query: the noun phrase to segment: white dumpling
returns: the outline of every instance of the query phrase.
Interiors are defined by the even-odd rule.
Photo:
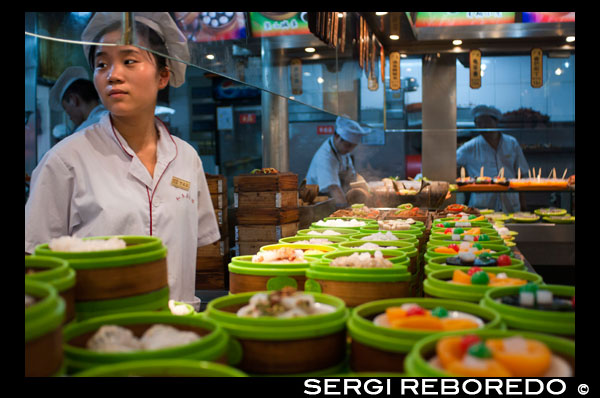
[[[167,325],[157,324],[147,330],[141,338],[140,341],[144,350],[153,350],[177,346],[188,344],[200,339],[200,336],[194,332],[190,331],[183,331]]]
[[[125,352],[134,351],[142,349],[141,344],[131,330],[120,326],[112,325],[104,325],[88,340],[87,345],[88,349],[99,352]]]

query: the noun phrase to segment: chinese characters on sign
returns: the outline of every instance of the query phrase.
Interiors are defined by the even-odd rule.
[[[541,48],[534,48],[531,52],[531,84],[532,88],[538,88],[542,87],[543,83],[543,56]]]
[[[297,95],[302,95],[302,64],[300,58],[295,58],[290,61],[290,75],[292,91],[292,94]]]
[[[397,52],[392,52],[389,57],[390,67],[390,90],[399,90],[401,86],[400,79],[400,54]]]
[[[335,129],[333,125],[320,125],[318,126],[317,127],[317,134],[320,135],[329,135],[334,133],[335,131]]]
[[[481,51],[477,49],[470,50],[469,59],[469,63],[470,67],[469,71],[470,77],[470,88],[477,89],[481,87]]]

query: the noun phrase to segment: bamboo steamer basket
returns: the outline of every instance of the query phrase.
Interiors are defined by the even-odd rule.
[[[419,252],[424,251],[425,246],[427,242],[427,236],[425,233],[425,229],[420,228],[414,225],[411,225],[408,230],[394,230],[390,232],[398,232],[406,234],[413,235],[419,241],[418,248]],[[385,233],[389,230],[379,229],[379,224],[374,224],[359,228],[361,233],[367,233],[369,232],[374,233],[380,232]]]
[[[168,299],[167,249],[159,238],[148,236],[115,236],[126,241],[127,247],[123,249],[88,252],[60,252],[50,250],[47,243],[36,247],[34,254],[61,258],[68,261],[70,267],[76,271],[77,279],[75,286],[75,304],[76,320],[82,320],[112,313],[163,309],[167,307]],[[107,239],[110,237],[93,237],[84,239]]]
[[[302,290],[306,279],[305,272],[312,262],[318,261],[314,258],[306,257],[304,262],[283,264],[273,263],[253,263],[251,255],[233,257],[228,265],[229,275],[229,293],[234,294],[267,290],[278,290],[287,286]]]
[[[443,298],[474,302],[478,303],[483,298],[486,291],[494,288],[494,286],[480,285],[468,285],[452,283],[451,281],[454,269],[445,269],[431,272],[423,282],[423,286],[425,297]],[[500,269],[492,269],[485,272],[492,273],[506,273],[507,277],[523,279],[529,282],[539,284],[543,283],[541,275],[524,271],[516,270],[502,269],[504,267],[495,267]]]
[[[237,316],[237,311],[248,303],[251,297],[258,292],[249,292],[220,297],[209,302],[203,315],[219,323],[228,332],[232,339],[229,357],[229,364],[251,375],[291,375],[314,374],[333,374],[340,371],[340,366],[344,365],[346,353],[346,322],[349,315],[349,311],[342,300],[327,294],[315,293],[306,293],[314,296],[316,302],[333,306],[335,310],[331,313],[284,319],[269,317],[250,318]]]
[[[382,299],[398,297],[408,297],[411,293],[411,275],[408,270],[408,258],[405,253],[395,250],[381,250],[381,254],[395,256],[389,259],[393,264],[392,268],[359,268],[331,267],[330,263],[335,257],[348,256],[356,252],[374,253],[374,250],[347,250],[325,255],[320,262],[314,262],[306,272],[306,282],[304,286],[305,290],[333,295],[343,300],[348,307],[354,307],[367,302]]]
[[[442,337],[455,336],[462,336],[468,334],[473,334],[477,335],[483,339],[496,338],[506,338],[516,336],[520,336],[525,338],[538,340],[546,344],[553,354],[565,359],[569,363],[575,375],[575,341],[550,335],[523,331],[482,329],[475,331],[466,331],[439,333],[428,336],[416,342],[405,360],[405,368],[408,373],[415,377],[457,377],[457,376],[431,366],[428,362],[435,354],[436,344]]]
[[[269,245],[262,246],[259,250],[262,252],[272,250],[276,250],[282,248],[288,247],[289,248],[303,250],[303,252],[310,250],[316,250],[324,252],[320,254],[304,254],[305,257],[310,258],[319,259],[325,254],[337,251],[337,247],[329,245],[309,244],[282,243],[281,243]]]
[[[317,238],[340,237],[350,238],[351,235],[358,233],[357,229],[348,228],[328,227],[310,227],[310,228],[298,230],[296,236],[305,236]],[[328,230],[338,232],[340,235],[315,235],[310,233],[315,231],[321,233]]]
[[[488,290],[481,301],[480,305],[486,308],[492,309],[498,312],[509,329],[551,334],[571,339],[575,339],[575,312],[570,312],[548,311],[518,307],[496,301],[503,296],[517,294],[519,293],[519,287],[506,287],[504,288],[496,288]],[[548,285],[542,284],[537,287],[541,290],[549,290],[555,295],[571,298],[575,296],[575,287],[563,285]]]
[[[226,364],[229,337],[220,325],[212,320],[197,316],[178,316],[163,312],[154,312],[144,311],[102,316],[70,324],[64,328],[64,341],[63,345],[68,374],[76,374],[85,370],[104,365],[112,365],[132,361],[144,361],[164,359],[175,359],[204,360]],[[201,339],[188,344],[155,350],[111,353],[96,352],[86,348],[87,341],[104,325],[116,325],[130,329],[138,337],[155,324],[164,324],[185,331],[192,331],[200,335]]]
[[[415,303],[428,310],[440,306],[445,308],[449,311],[459,311],[476,316],[484,322],[482,329],[494,329],[502,326],[500,316],[496,311],[484,308],[476,304],[452,300],[425,298],[402,298],[373,301],[359,306],[352,311],[348,324],[348,332],[351,339],[350,370],[358,372],[405,372],[404,365],[404,360],[416,342],[427,336],[438,333],[438,331],[410,329],[399,329],[376,325],[372,320],[377,316],[385,312],[388,307],[400,306],[407,303]]]
[[[300,241],[308,241],[311,239],[326,239],[331,242],[334,242],[331,244],[326,244],[326,246],[331,246],[339,249],[339,244],[348,241],[349,239],[348,237],[336,236],[328,236],[324,237],[318,236],[305,236],[295,235],[297,236],[288,237],[279,239],[279,243],[288,244],[296,244]]]
[[[436,257],[430,258],[426,265],[424,269],[426,275],[427,275],[434,271],[452,269],[450,270],[459,269],[466,272],[472,267],[468,266],[461,266],[447,265],[445,264],[446,256],[440,256]],[[498,269],[503,270],[509,269],[526,271],[525,265],[523,261],[517,258],[511,257],[511,264],[504,266],[488,266],[478,267],[485,271],[489,271]],[[491,257],[496,258],[505,253],[496,253],[491,255]]]
[[[152,359],[154,360],[136,361],[132,361],[108,365],[104,365],[88,369],[72,376],[79,377],[129,377],[133,376],[144,377],[247,377],[247,374],[235,368],[222,364],[213,362],[182,359]]]
[[[65,303],[53,286],[45,282],[29,279],[25,279],[25,294],[33,297],[37,300],[32,306],[25,308],[25,377],[40,377],[59,376],[63,374],[64,370],[62,342],[63,337],[62,326],[65,316]]]
[[[425,253],[424,258],[426,264],[431,260],[438,257],[442,257],[444,258],[457,256],[459,253],[453,254],[441,253],[435,252],[435,248],[442,246],[446,247],[453,243],[449,242],[443,244],[438,242],[429,242]],[[511,250],[508,246],[498,243],[490,243],[485,241],[480,243],[478,242],[474,242],[480,244],[483,249],[489,249],[494,251],[496,253],[491,253],[491,255],[510,254]]]
[[[409,259],[408,271],[412,274],[416,274],[418,270],[418,251],[415,246],[412,242],[400,241],[370,241],[367,243],[373,243],[381,247],[394,247],[397,249],[389,249],[392,250],[399,250],[405,253]],[[355,248],[359,247],[368,242],[365,241],[352,241],[339,244],[339,250],[351,250]]]
[[[64,322],[65,324],[75,319],[75,291],[76,275],[74,270],[68,266],[68,262],[60,258],[52,257],[30,255],[25,257],[25,263],[26,279],[42,281],[48,283],[54,287],[65,302],[65,317]]]

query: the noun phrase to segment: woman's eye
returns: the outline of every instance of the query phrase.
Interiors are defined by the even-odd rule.
[[[137,61],[132,59],[128,59],[123,62],[127,65],[129,65],[133,64]]]

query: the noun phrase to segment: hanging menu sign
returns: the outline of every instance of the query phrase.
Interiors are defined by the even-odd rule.
[[[302,64],[300,58],[295,58],[290,61],[290,75],[292,91],[292,94],[297,95],[302,95]]]
[[[400,77],[400,52],[391,52],[389,57],[390,67],[390,90],[398,90],[401,88]]]
[[[481,51],[477,49],[470,50],[469,58],[469,62],[470,68],[469,67],[470,80],[469,78],[470,84],[470,88],[477,89],[481,87]]]
[[[535,48],[531,50],[531,84],[532,88],[541,88],[543,84],[543,56],[541,48]]]

